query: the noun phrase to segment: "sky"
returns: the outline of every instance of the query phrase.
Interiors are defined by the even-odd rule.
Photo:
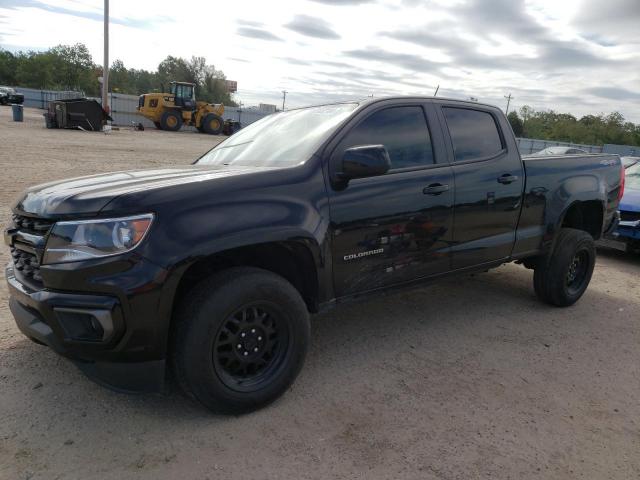
[[[506,96],[512,94],[510,110],[524,105],[580,115],[619,110],[627,119],[640,124],[640,0],[259,0],[211,1],[111,0],[110,59],[121,59],[126,66],[154,70],[167,55],[187,57],[201,56],[239,84],[235,99],[246,105],[261,103],[282,103],[282,90],[287,90],[286,107],[293,107],[368,96],[409,95],[433,95],[439,85],[438,96],[466,99],[470,97],[506,108]],[[103,0],[0,0],[0,47],[11,50],[42,50],[58,44],[85,43],[98,64],[103,61]]]

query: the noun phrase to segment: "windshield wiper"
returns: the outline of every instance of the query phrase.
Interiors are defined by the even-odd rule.
[[[228,148],[238,146],[247,144],[253,142],[253,140],[249,140],[249,141],[244,142],[232,145],[223,146],[217,147],[220,149]]]

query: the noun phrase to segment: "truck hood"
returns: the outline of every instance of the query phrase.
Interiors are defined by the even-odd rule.
[[[636,212],[640,212],[640,190],[626,188],[623,197],[619,205],[619,210],[622,211]]]
[[[87,215],[97,213],[111,201],[119,196],[132,193],[181,185],[195,182],[214,181],[220,178],[259,172],[274,169],[261,167],[196,166],[192,165],[182,167],[114,172],[57,181],[30,187],[13,207],[17,211],[42,217],[76,215]]]

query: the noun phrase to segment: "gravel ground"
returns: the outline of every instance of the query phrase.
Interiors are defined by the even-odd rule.
[[[308,361],[296,383],[284,397],[266,409],[241,417],[214,416],[180,394],[134,396],[114,393],[89,381],[68,361],[22,337],[8,311],[6,286],[0,282],[0,479],[244,478],[249,479],[311,478],[522,479],[625,479],[640,478],[640,258],[603,250],[588,292],[576,306],[562,310],[538,303],[533,293],[531,271],[511,264],[484,274],[442,281],[432,286],[337,308],[312,320],[312,342]],[[110,135],[44,129],[40,110],[26,110],[25,124],[11,123],[9,108],[0,108],[0,218],[7,219],[11,202],[27,186],[52,179],[121,169],[187,164],[221,138],[189,133],[114,131]],[[7,248],[1,248],[0,261],[7,262]]]

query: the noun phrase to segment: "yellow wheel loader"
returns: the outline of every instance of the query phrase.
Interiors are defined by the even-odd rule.
[[[195,87],[194,83],[178,82],[170,82],[170,93],[148,93],[140,96],[137,110],[145,117],[154,122],[156,128],[171,131],[177,131],[184,125],[193,125],[202,133],[217,135],[223,132],[225,122],[222,117],[225,107],[221,104],[211,104],[195,100]]]

